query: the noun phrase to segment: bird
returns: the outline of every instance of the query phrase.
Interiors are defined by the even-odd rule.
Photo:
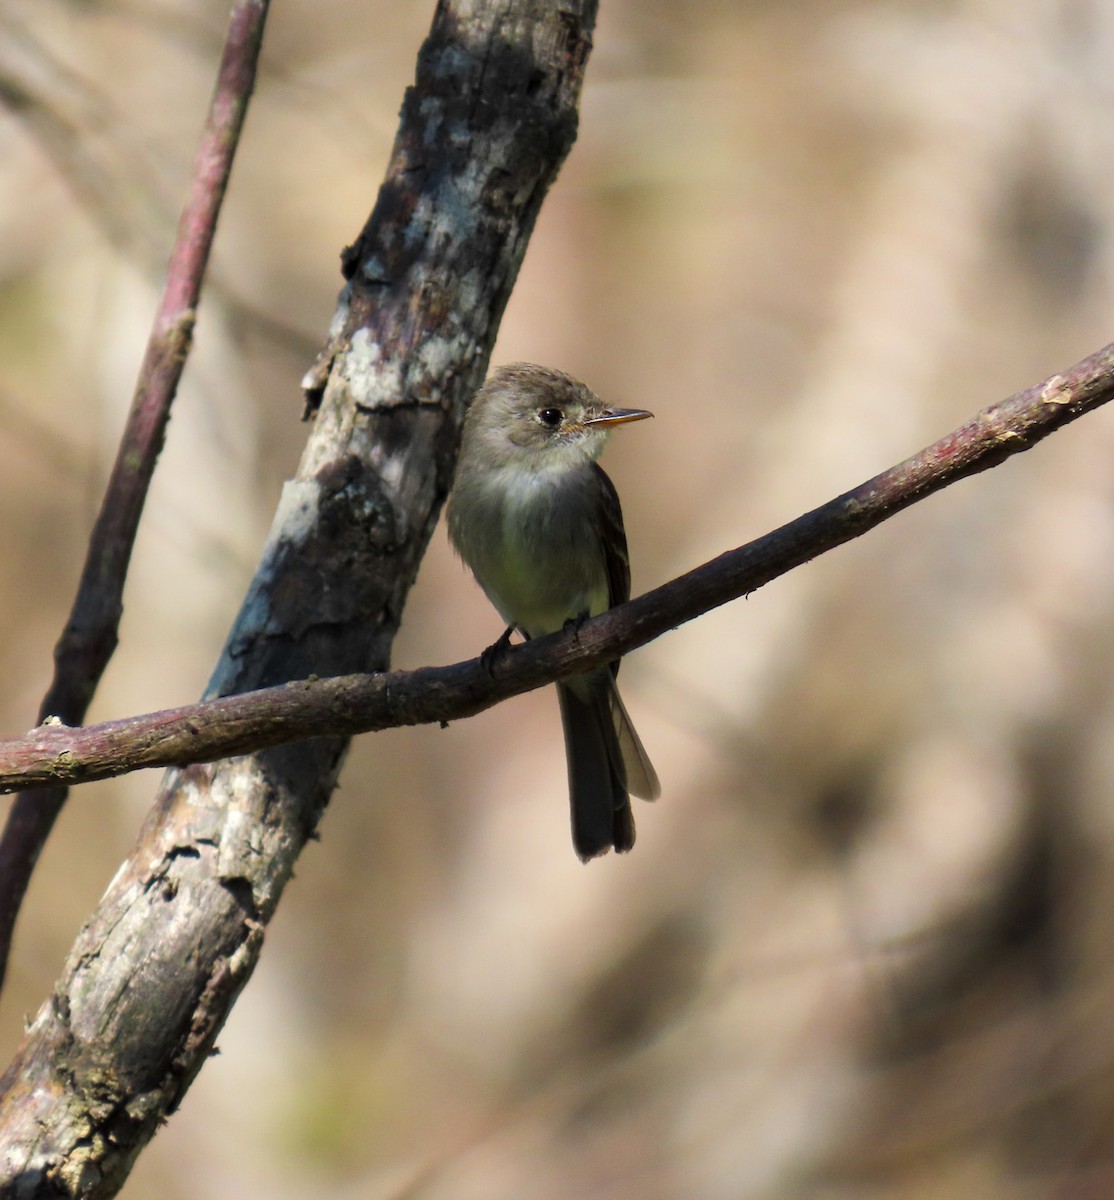
[[[596,461],[612,429],[653,416],[648,410],[608,407],[585,384],[560,370],[529,363],[515,363],[496,369],[476,393],[463,421],[461,445],[447,510],[450,541],[508,627],[494,651],[516,630],[527,640],[560,630],[630,599],[630,567],[621,507],[614,485]],[[565,740],[573,846],[584,863],[609,851],[626,852],[634,846],[635,828],[629,795],[651,800],[660,796],[660,782],[617,691],[618,661],[560,681],[556,685]]]

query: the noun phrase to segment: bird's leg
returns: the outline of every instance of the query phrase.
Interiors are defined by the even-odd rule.
[[[563,632],[572,629],[578,634],[581,627],[589,618],[591,614],[586,608],[576,615],[565,620],[563,627]]]
[[[508,626],[496,642],[484,649],[480,656],[481,663],[489,674],[493,675],[495,666],[499,659],[506,653],[510,646],[510,640],[514,630],[514,626]]]

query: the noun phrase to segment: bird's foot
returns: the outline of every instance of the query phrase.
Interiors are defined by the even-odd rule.
[[[578,634],[581,627],[588,620],[590,615],[587,610],[583,610],[578,614],[565,620],[563,627],[563,631],[573,630]]]
[[[509,650],[511,642],[511,637],[514,631],[512,626],[508,626],[496,642],[484,649],[480,656],[481,663],[487,672],[493,676],[496,664]]]

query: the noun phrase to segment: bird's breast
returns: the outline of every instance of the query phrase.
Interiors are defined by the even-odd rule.
[[[533,637],[555,631],[583,613],[595,615],[608,607],[607,575],[597,526],[598,510],[594,478],[574,472],[527,472],[492,471],[466,483],[466,494],[454,501],[455,521],[450,513],[450,528],[455,544],[504,620]],[[469,519],[460,521],[461,498]]]

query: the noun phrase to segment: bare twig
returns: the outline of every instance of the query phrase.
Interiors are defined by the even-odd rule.
[[[0,790],[102,779],[142,768],[206,762],[314,736],[348,735],[402,725],[449,721],[470,716],[508,697],[604,663],[717,606],[751,592],[806,561],[864,533],[921,498],[1029,448],[1060,427],[1114,398],[1114,343],[1045,382],[981,411],[971,421],[906,461],[807,514],[575,629],[529,643],[498,659],[492,671],[478,659],[451,666],[303,681],[80,729],[44,725],[24,737],[0,743]]]
[[[197,302],[254,79],[269,0],[235,0],[215,89],[197,156],[192,181],[168,267],[163,296],[154,321],[121,442],[95,526],[70,616],[55,650],[55,675],[40,708],[40,720],[52,716],[76,725],[83,717],[117,642],[123,590],[139,520],[164,438],[171,408],[191,342]],[[48,792],[15,799],[0,844],[0,980],[6,967],[14,924],[33,868],[68,792],[56,783]]]

